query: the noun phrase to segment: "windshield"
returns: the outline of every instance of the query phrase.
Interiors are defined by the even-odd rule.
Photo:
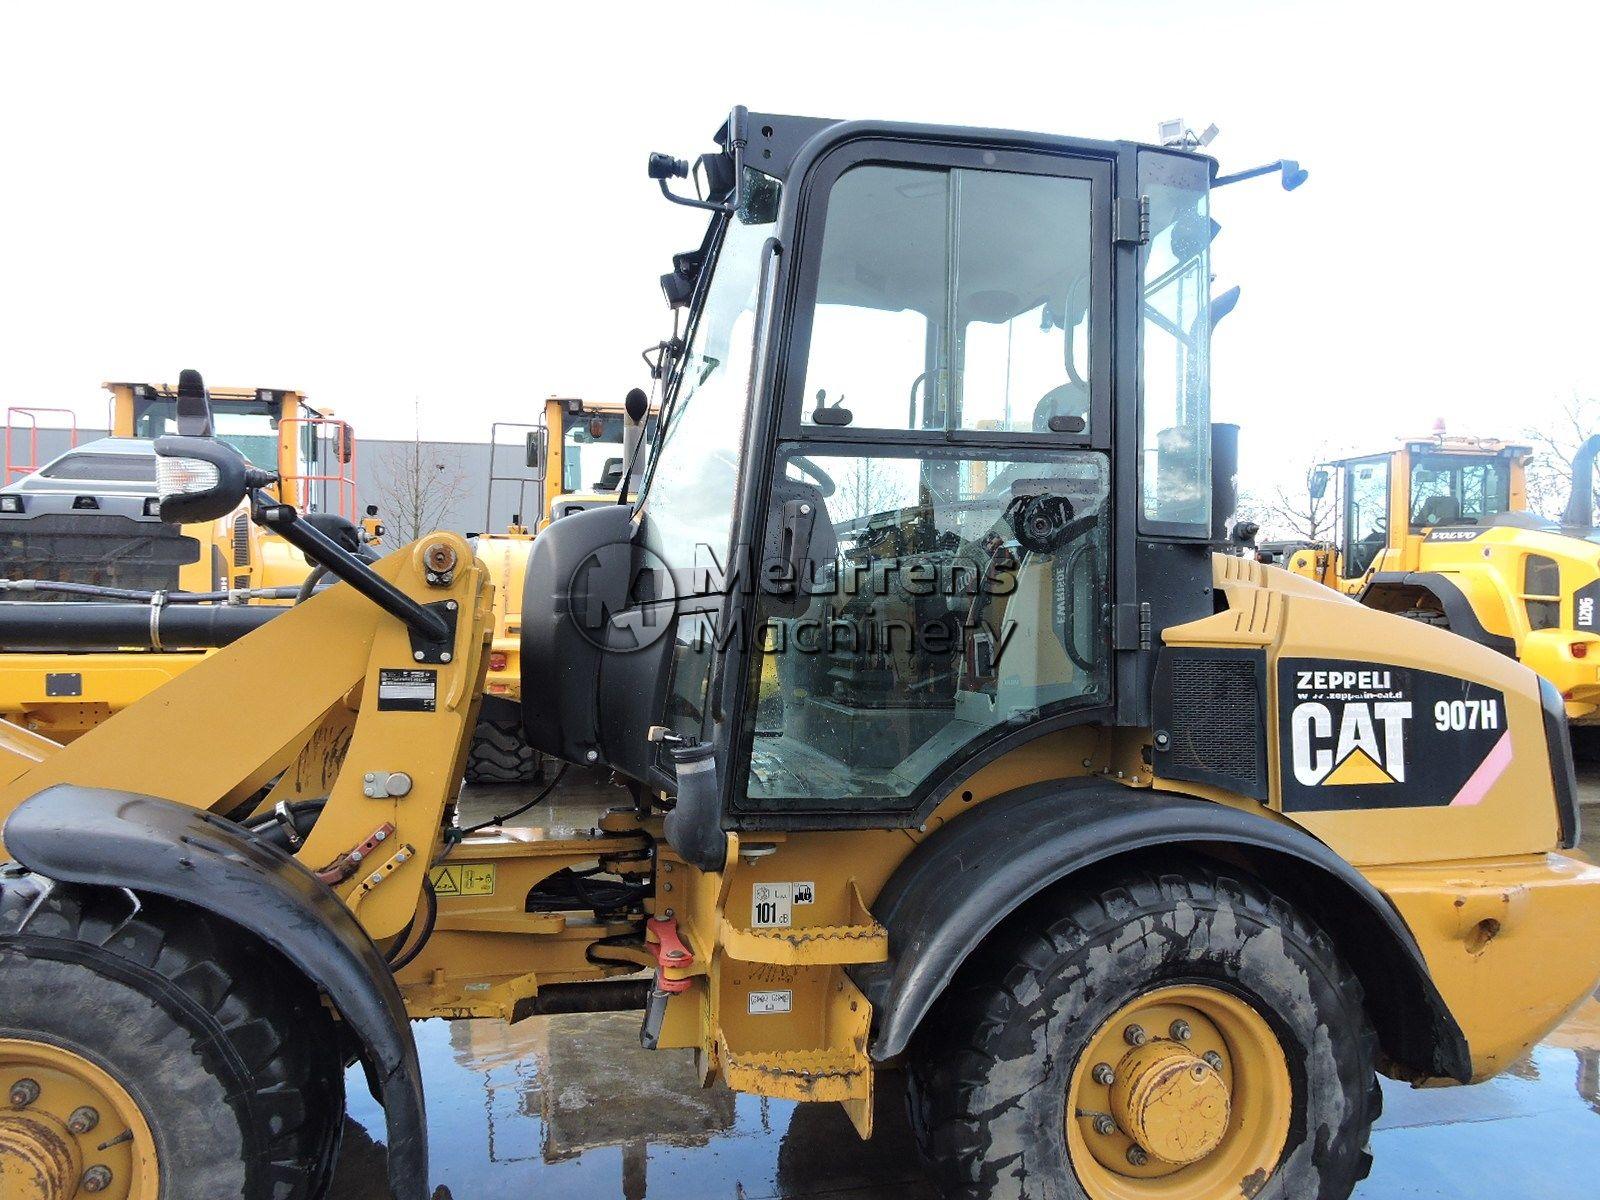
[[[569,412],[563,416],[562,492],[615,491],[624,469],[624,418],[621,413]],[[656,417],[652,414],[646,418],[643,445],[648,446],[655,433]]]
[[[702,283],[702,300],[663,412],[663,425],[641,501],[653,541],[652,549],[672,568],[724,566],[728,557],[741,452],[746,424],[762,246],[772,233],[777,204],[762,205],[766,220],[753,220],[745,210],[728,219],[710,269],[712,278]]]
[[[1506,460],[1490,456],[1423,454],[1413,458],[1411,474],[1410,517],[1413,530],[1443,525],[1484,524],[1487,519],[1509,511],[1509,469]]]
[[[216,436],[234,446],[257,467],[274,472],[278,472],[278,425],[276,407],[265,402],[220,402],[213,400],[213,420]],[[147,400],[136,409],[133,436],[152,439],[178,432],[175,399],[162,397]]]

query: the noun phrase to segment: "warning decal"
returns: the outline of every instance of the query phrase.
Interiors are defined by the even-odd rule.
[[[1484,685],[1449,676],[1384,664],[1346,660],[1282,659],[1277,670],[1283,811],[1303,811],[1409,807],[1464,806],[1478,803],[1511,763],[1511,744],[1502,692]]]
[[[466,864],[444,865],[433,868],[428,875],[437,896],[492,896],[495,891],[495,864]]]
[[[437,671],[427,669],[400,669],[379,669],[378,706],[379,711],[410,711],[435,712]]]

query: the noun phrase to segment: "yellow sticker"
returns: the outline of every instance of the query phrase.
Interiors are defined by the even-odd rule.
[[[434,867],[430,873],[430,880],[437,896],[492,896],[495,891],[495,864],[459,864]]]

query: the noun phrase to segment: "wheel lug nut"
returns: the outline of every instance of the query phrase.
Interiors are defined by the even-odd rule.
[[[1192,1035],[1192,1030],[1186,1021],[1180,1019],[1172,1022],[1169,1031],[1171,1037],[1178,1041],[1188,1041]]]
[[[67,1126],[70,1132],[80,1136],[93,1130],[99,1123],[99,1115],[93,1107],[83,1106],[73,1111],[67,1120]]]
[[[1148,1162],[1148,1155],[1141,1147],[1134,1145],[1129,1148],[1127,1152],[1127,1159],[1130,1164],[1136,1167],[1140,1167],[1145,1166]]]
[[[1111,1086],[1115,1081],[1115,1075],[1111,1065],[1104,1063],[1100,1063],[1093,1068],[1092,1075],[1094,1082],[1102,1086]]]
[[[101,1191],[108,1187],[112,1181],[112,1174],[108,1167],[97,1165],[84,1172],[80,1186],[83,1191],[93,1193]]]
[[[1093,1125],[1095,1132],[1103,1136],[1110,1136],[1115,1130],[1115,1122],[1111,1116],[1104,1114],[1100,1114],[1094,1118]]]
[[[1147,1040],[1147,1034],[1141,1026],[1136,1024],[1131,1024],[1124,1029],[1124,1039],[1129,1045],[1137,1047],[1145,1044]]]
[[[1206,1051],[1202,1056],[1203,1060],[1215,1070],[1220,1072],[1223,1067],[1223,1061],[1221,1056],[1218,1052],[1214,1051]]]
[[[9,1101],[13,1108],[25,1108],[39,1099],[41,1089],[38,1083],[32,1079],[24,1078],[13,1084],[9,1092]]]

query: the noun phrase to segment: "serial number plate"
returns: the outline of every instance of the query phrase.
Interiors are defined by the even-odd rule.
[[[749,992],[748,1011],[750,1015],[789,1013],[792,1008],[792,990],[768,990]]]

